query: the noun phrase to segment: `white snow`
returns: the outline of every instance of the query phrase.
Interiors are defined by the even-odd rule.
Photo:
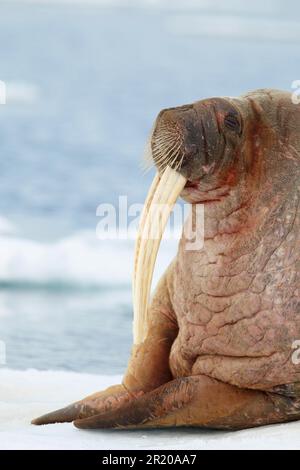
[[[140,430],[136,431],[112,430],[85,431],[76,429],[72,424],[59,424],[37,427],[30,424],[31,419],[46,412],[60,407],[119,381],[121,377],[113,376],[102,376],[56,371],[38,371],[34,370],[20,371],[0,368],[0,449],[104,449],[108,450],[119,449],[228,449],[300,449],[300,422],[265,427],[235,432],[212,431],[196,429]]]

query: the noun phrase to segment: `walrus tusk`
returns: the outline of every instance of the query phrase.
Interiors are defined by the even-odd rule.
[[[159,173],[156,173],[149,190],[143,208],[139,224],[139,229],[138,234],[135,245],[134,262],[134,266],[132,283],[133,299],[135,298],[135,291],[136,273],[138,261],[141,239],[141,235],[143,227],[145,224],[147,215],[152,202],[153,197],[156,191],[158,185],[160,181]]]
[[[187,181],[185,177],[168,166],[161,177],[156,176],[149,191],[141,218],[136,244],[133,281],[133,295],[134,317],[133,327],[134,343],[137,344],[143,341],[147,333],[148,321],[147,317],[148,305],[154,268],[157,255],[163,233],[170,214],[177,199]]]

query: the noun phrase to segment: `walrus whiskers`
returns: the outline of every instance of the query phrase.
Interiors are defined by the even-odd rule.
[[[179,156],[179,155],[181,148],[181,144],[177,145],[176,141],[173,146],[170,148],[159,147],[158,149],[154,149],[153,152],[153,158],[156,165],[160,170],[164,170],[168,165],[172,167],[173,167],[173,165],[176,161]]]
[[[150,168],[156,165],[158,169],[163,170],[170,164],[173,159],[175,162],[178,156],[177,153],[181,146],[181,141],[178,146],[178,140],[173,141],[175,140],[173,135],[163,139],[157,139],[153,150],[152,152],[151,145],[151,134],[146,145],[144,155],[142,167],[143,171],[147,172]],[[159,146],[156,145],[159,143]]]

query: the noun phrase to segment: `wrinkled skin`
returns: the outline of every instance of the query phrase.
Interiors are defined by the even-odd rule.
[[[123,383],[60,410],[37,419],[34,424],[73,421],[79,428],[193,426],[235,429],[300,419],[300,365],[292,362],[293,342],[300,339],[299,233],[300,228],[299,193],[300,147],[300,105],[292,104],[291,94],[273,90],[259,90],[235,99],[215,98],[160,112],[152,138],[154,150],[162,127],[180,133],[184,155],[179,170],[189,180],[181,196],[192,204],[191,218],[199,203],[205,203],[205,238],[203,250],[186,250],[187,241],[183,234],[176,257],[157,287],[150,309],[151,320],[146,340],[141,344],[134,346]]]

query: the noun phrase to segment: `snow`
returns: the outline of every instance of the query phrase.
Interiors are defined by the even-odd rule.
[[[194,429],[142,430],[133,431],[119,430],[108,430],[86,431],[77,429],[70,423],[37,427],[30,424],[31,419],[48,411],[58,408],[98,390],[120,381],[120,376],[100,376],[59,371],[38,371],[34,370],[20,371],[1,368],[0,373],[0,449],[104,449],[108,450],[119,449],[158,449],[162,450],[175,449],[300,449],[300,422],[265,427],[235,432]]]

